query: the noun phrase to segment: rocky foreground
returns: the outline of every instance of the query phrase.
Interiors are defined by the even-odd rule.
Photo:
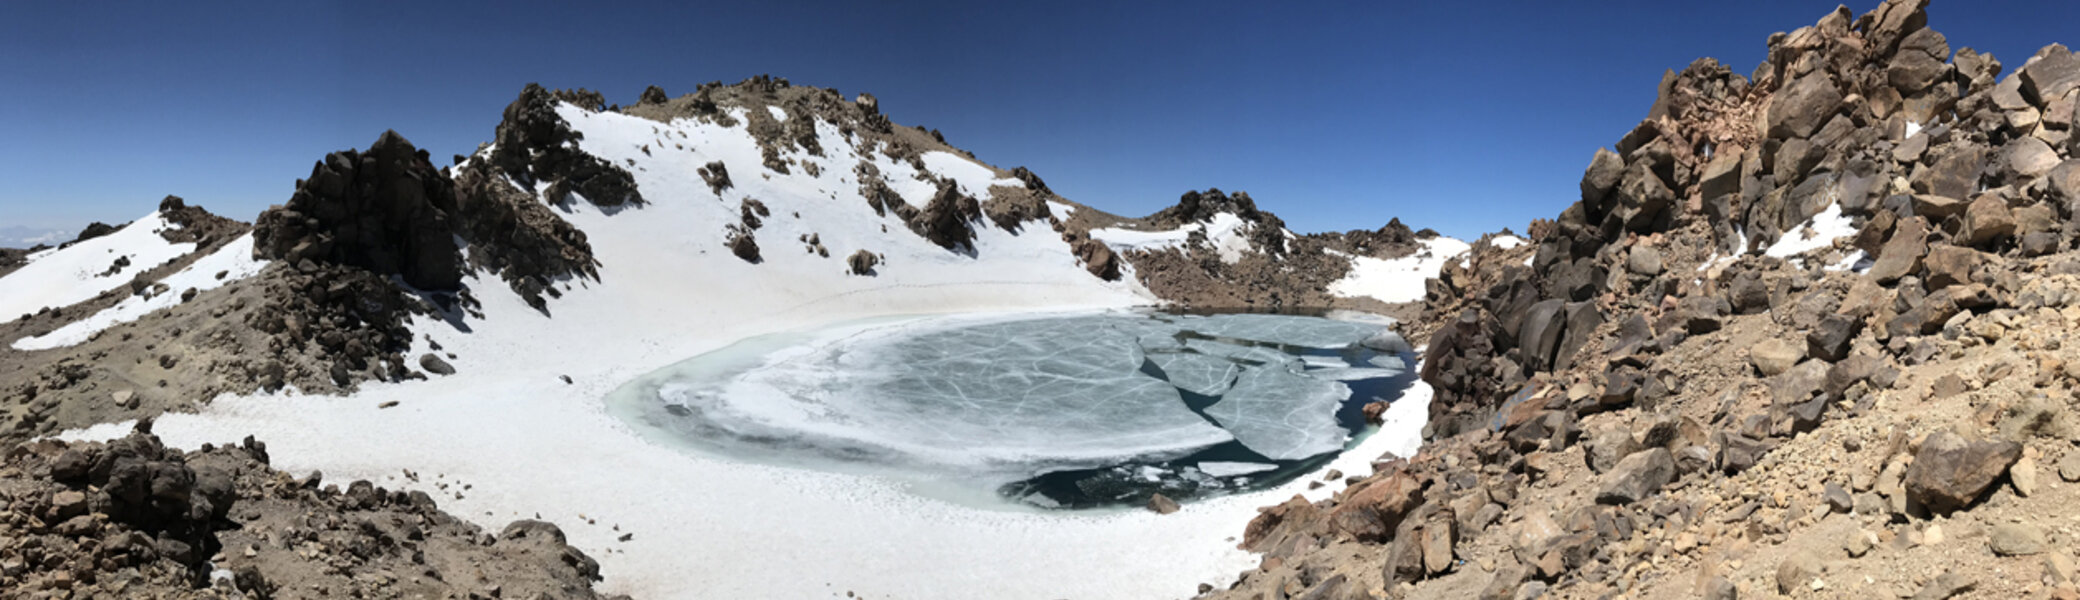
[[[360,598],[594,598],[590,585],[600,577],[598,563],[566,543],[558,527],[542,521],[517,521],[495,535],[440,511],[428,493],[388,491],[358,480],[343,490],[315,473],[299,478],[269,468],[265,444],[253,440],[186,453],[162,446],[145,421],[129,436],[103,444],[42,441],[15,446],[0,463],[0,596],[12,598],[95,598],[118,597],[197,598],[341,597]]]
[[[1926,0],[1889,0],[1861,17],[1840,8],[1809,27],[1770,37],[1768,60],[1745,77],[1708,58],[1666,77],[1647,120],[1592,160],[1581,184],[1582,200],[1533,228],[1534,258],[1478,250],[1468,269],[1448,265],[1426,299],[1424,378],[1437,392],[1421,457],[1389,461],[1330,500],[1269,506],[1245,530],[1242,547],[1263,554],[1262,566],[1209,598],[1301,598],[2080,597],[2073,567],[2071,508],[2080,498],[2080,431],[2072,406],[2080,377],[2070,337],[2080,329],[2079,163],[2073,133],[2080,62],[2065,46],[2048,46],[2006,73],[1996,57],[1951,46],[1927,24]]]

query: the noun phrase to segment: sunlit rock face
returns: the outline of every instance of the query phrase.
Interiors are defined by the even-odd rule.
[[[756,338],[679,363],[626,384],[610,398],[615,413],[673,444],[742,459],[815,468],[894,474],[985,489],[1034,505],[1090,506],[1141,501],[1157,491],[1177,498],[1253,488],[1289,479],[1339,451],[1362,426],[1356,408],[1366,402],[1390,399],[1406,383],[1405,347],[1379,324],[1296,316],[1251,314],[1199,315],[1111,313],[980,318],[964,317],[849,324],[818,332]]]

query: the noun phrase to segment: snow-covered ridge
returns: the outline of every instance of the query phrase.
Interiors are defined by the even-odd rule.
[[[1254,249],[1247,235],[1256,226],[1232,212],[1220,212],[1203,221],[1185,224],[1175,229],[1148,231],[1116,227],[1093,229],[1089,232],[1091,238],[1105,244],[1116,252],[1165,250],[1184,247],[1193,232],[1202,233],[1219,254],[1223,262],[1230,264],[1238,262],[1244,252]]]
[[[1005,278],[1004,265],[1016,264],[1031,274],[1022,278],[1101,290],[1123,289],[1101,283],[1082,270],[1066,242],[1043,226],[1014,234],[977,221],[972,254],[947,250],[911,233],[898,215],[876,215],[861,191],[855,167],[871,163],[886,185],[913,206],[925,207],[938,189],[932,178],[948,179],[985,206],[994,201],[991,187],[1024,185],[966,157],[938,150],[921,154],[922,173],[911,162],[888,157],[877,143],[841,133],[837,125],[821,120],[814,125],[823,156],[791,151],[782,157],[804,167],[780,173],[765,169],[758,140],[743,126],[728,127],[707,120],[680,118],[667,123],[610,112],[595,112],[564,102],[557,111],[582,136],[578,148],[630,171],[648,204],[607,214],[586,203],[571,203],[564,218],[588,233],[606,285],[637,277],[616,272],[666,270],[640,276],[646,279],[731,281],[748,286],[785,288],[816,296],[900,285],[999,281]],[[762,250],[762,263],[753,265],[728,254],[726,228],[741,221],[742,204],[756,199],[770,211],[754,234]],[[721,161],[732,175],[734,186],[714,192],[694,173],[710,161]],[[873,277],[847,275],[844,258],[861,249],[883,258]],[[748,110],[738,107],[727,109],[740,124]],[[816,240],[828,252],[816,253],[805,238]]]
[[[1330,284],[1329,293],[1343,297],[1371,297],[1387,303],[1411,302],[1421,300],[1426,292],[1426,281],[1437,276],[1446,264],[1472,249],[1470,244],[1454,238],[1440,236],[1419,242],[1422,248],[1406,257],[1390,259],[1346,255],[1352,260],[1351,270],[1344,278]],[[1524,242],[1512,236],[1498,236],[1490,240],[1490,244],[1500,248],[1512,248]],[[1501,242],[1505,239],[1517,240],[1513,243]]]
[[[15,340],[10,346],[18,350],[45,350],[78,344],[114,325],[134,321],[155,311],[179,305],[186,290],[207,291],[258,274],[269,262],[253,258],[253,235],[248,233],[173,274],[157,281],[167,289],[151,296],[133,295],[125,297],[115,305],[43,335]]]
[[[0,279],[0,322],[9,322],[47,307],[63,307],[87,300],[128,283],[138,274],[193,251],[194,243],[170,243],[158,232],[181,227],[166,220],[155,211],[109,234],[65,247],[49,249],[27,255],[28,264]]]

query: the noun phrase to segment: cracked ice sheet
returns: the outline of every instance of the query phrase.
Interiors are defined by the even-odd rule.
[[[1247,346],[1217,341],[1194,338],[1185,341],[1185,348],[1191,351],[1228,360],[1245,366],[1268,365],[1279,365],[1287,370],[1296,372],[1304,368],[1301,360],[1297,357],[1268,348],[1257,346]]]
[[[1214,318],[1195,316],[1180,316],[1171,318],[1172,323],[1182,328],[1210,336],[1314,348],[1340,348],[1350,346],[1368,338],[1382,329],[1379,325],[1339,321],[1313,317],[1259,314],[1232,314]]]
[[[1336,410],[1351,392],[1344,384],[1297,375],[1279,367],[1246,368],[1223,399],[1206,409],[1205,413],[1229,431],[1244,446],[1273,460],[1293,460],[1341,450],[1347,434],[1335,421]]]
[[[1203,354],[1178,352],[1174,353],[1150,354],[1149,358],[1172,384],[1183,391],[1206,396],[1217,396],[1228,390],[1235,380],[1240,370],[1240,366],[1225,358]]]
[[[1142,331],[1123,318],[1084,317],[987,323],[921,332],[899,326],[776,357],[711,393],[679,393],[708,423],[752,443],[834,449],[843,455],[896,455],[909,462],[985,470],[1035,471],[1047,465],[1111,463],[1125,457],[1177,457],[1234,438],[1190,411],[1170,384],[1139,372],[1144,355],[1136,341]]]

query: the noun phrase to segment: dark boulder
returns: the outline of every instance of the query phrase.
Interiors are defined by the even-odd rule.
[[[714,194],[718,196],[725,190],[734,187],[725,163],[718,161],[712,161],[696,170]],[[881,213],[881,208],[876,206],[877,214]]]
[[[1565,306],[1563,312],[1564,328],[1553,353],[1553,369],[1563,371],[1573,367],[1577,353],[1590,340],[1597,329],[1604,321],[1603,315],[1594,302],[1585,301],[1569,303]]]
[[[1583,205],[1602,208],[1604,199],[1617,184],[1625,172],[1625,163],[1623,157],[1606,149],[1598,148],[1580,183]]]
[[[1553,299],[1533,304],[1519,328],[1518,347],[1523,353],[1525,369],[1530,372],[1542,372],[1552,369],[1555,349],[1559,342],[1565,323],[1562,312],[1565,305],[1561,300]]]
[[[1755,314],[1767,311],[1772,307],[1769,288],[1763,281],[1759,273],[1752,271],[1744,271],[1733,278],[1728,287],[1727,300],[1735,314]]]
[[[1610,212],[1610,217],[1631,231],[1646,231],[1667,211],[1676,199],[1676,195],[1644,160],[1632,164],[1624,173],[1613,196],[1615,200]]]
[[[937,245],[950,250],[970,247],[974,238],[974,232],[970,223],[982,216],[979,203],[974,197],[961,193],[958,188],[950,183],[942,183],[931,201],[908,223],[912,230]]]
[[[1678,323],[1683,330],[1694,335],[1715,332],[1722,326],[1722,319],[1732,311],[1731,305],[1723,297],[1697,295],[1686,297],[1679,301],[1675,314]]]
[[[2021,93],[2035,105],[2041,107],[2049,105],[2052,101],[2063,97],[2067,92],[2080,87],[2080,60],[2063,46],[2054,45],[2039,52],[2038,59],[2018,70],[2017,76],[2021,82]]]
[[[1862,328],[1863,320],[1839,314],[1832,314],[1824,318],[1819,325],[1806,335],[1808,355],[1830,363],[1840,361],[1846,357],[1851,344]]]
[[[113,233],[118,230],[118,227],[97,221],[91,223],[87,226],[73,239],[71,243],[76,243],[98,238]]]
[[[1899,221],[1886,241],[1873,264],[1866,274],[1880,284],[1889,284],[1905,276],[1913,274],[1920,270],[1924,256],[1927,252],[1927,221],[1917,216]]]
[[[1950,48],[1943,35],[1933,30],[1925,28],[1907,35],[1902,41],[1887,68],[1886,74],[1889,83],[1903,95],[1911,96],[1929,88],[1939,80],[1952,75],[1952,67],[1949,63]]]
[[[1044,181],[1037,175],[1024,166],[1013,168],[1012,176],[1024,183],[1027,189],[1043,196],[1050,196],[1055,195]]]
[[[1946,514],[1972,504],[2021,457],[2022,446],[2016,442],[1993,439],[1969,441],[1947,430],[1940,430],[1926,437],[1905,474],[1905,488],[1908,498],[1935,513]]]
[[[880,262],[878,256],[866,250],[862,249],[857,251],[848,257],[848,265],[851,275],[876,275],[874,268]]]
[[[431,353],[421,354],[418,360],[421,368],[428,372],[440,375],[452,375],[456,373],[455,368],[438,356]]]
[[[1837,111],[1843,98],[1835,83],[1823,72],[1814,72],[1789,83],[1772,100],[1766,116],[1768,137],[1781,139],[1809,137]]]
[[[1931,151],[1932,157],[1926,165],[1913,171],[1910,181],[1911,188],[1918,194],[1954,199],[1966,198],[1978,192],[1979,175],[1988,157],[1989,151],[1986,147],[1970,143],[1954,142]],[[1933,221],[1949,215],[1923,212],[1922,204],[1917,197],[1916,214],[1929,217]],[[1961,212],[1963,207],[1960,201],[1955,209]]]
[[[1624,458],[1607,473],[1596,495],[1596,503],[1622,505],[1637,502],[1660,490],[1675,478],[1675,465],[1673,455],[1665,448],[1653,448],[1634,453]]]

